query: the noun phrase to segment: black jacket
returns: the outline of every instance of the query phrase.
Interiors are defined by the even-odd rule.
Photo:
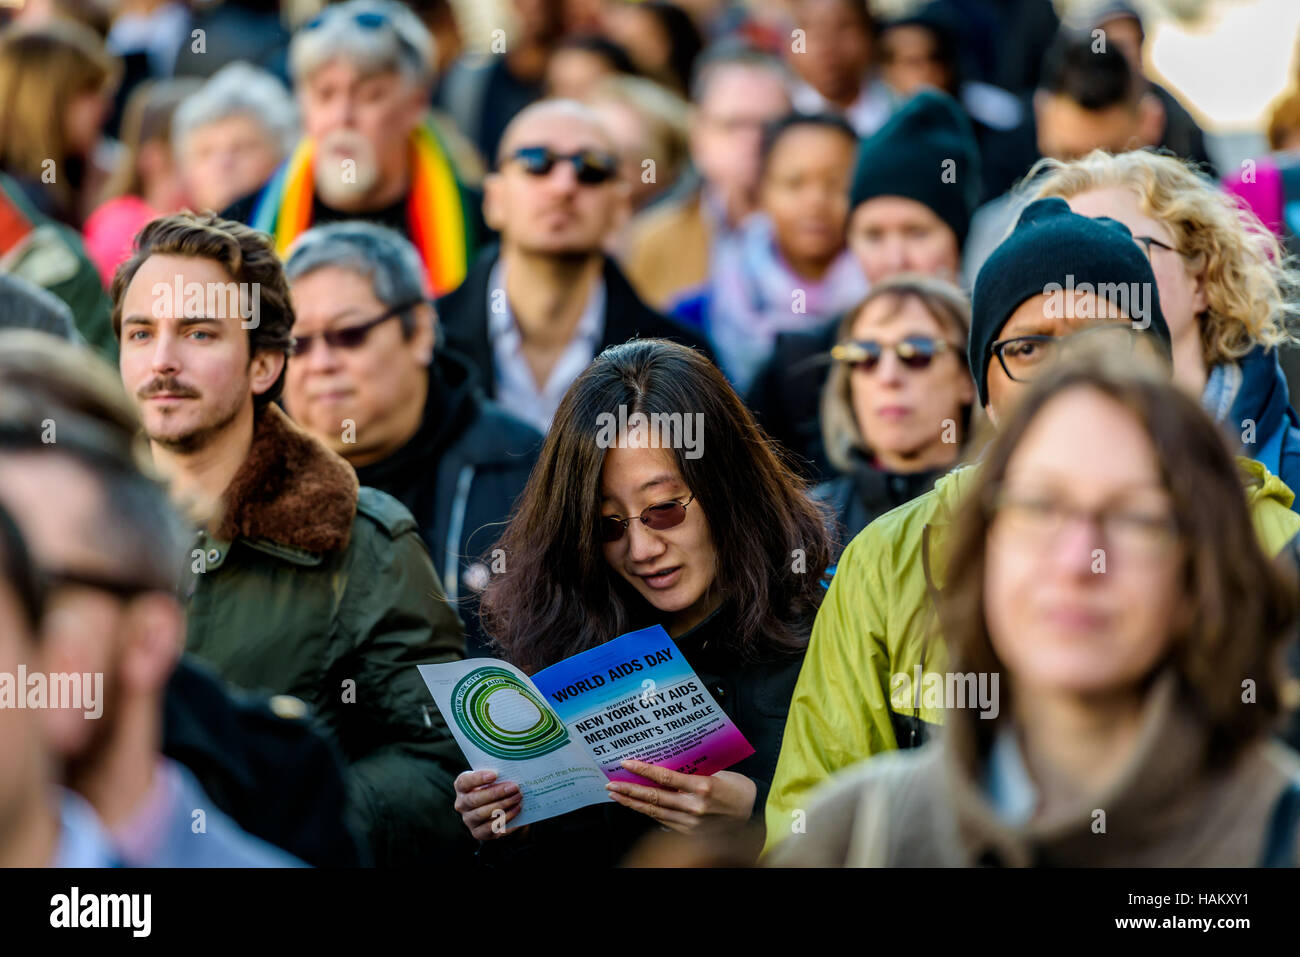
[[[815,329],[792,331],[778,334],[772,357],[760,371],[747,398],[747,403],[766,432],[794,455],[805,476],[815,482],[832,480],[836,474],[825,453],[820,420],[820,405],[822,393],[831,368],[830,350],[835,343],[836,331],[843,318],[841,314]]]
[[[857,534],[880,515],[930,490],[947,469],[940,469],[906,474],[887,472],[874,467],[862,456],[854,454],[854,471],[839,476],[817,487],[812,494],[830,506],[836,522],[836,541],[835,558]]]
[[[412,511],[449,599],[464,621],[469,658],[489,654],[479,622],[478,594],[502,557],[490,553],[535,463],[542,436],[531,427],[483,396],[478,380],[463,358],[445,349],[439,350],[431,367],[424,415],[417,433],[400,449],[383,460],[356,469],[360,483],[390,494]]]
[[[437,300],[437,311],[449,347],[469,359],[489,397],[495,397],[496,380],[493,349],[489,338],[488,311],[490,297],[488,287],[490,275],[500,255],[500,247],[495,245],[482,252],[471,267],[466,279],[457,289]],[[634,338],[666,338],[697,349],[713,360],[713,355],[704,340],[685,328],[652,310],[639,298],[622,272],[611,258],[605,257],[603,277],[606,288],[606,301],[603,327],[596,353]]]
[[[346,791],[340,753],[306,716],[284,717],[274,711],[272,698],[230,690],[218,675],[190,655],[183,656],[171,677],[164,695],[163,753],[190,769],[214,804],[247,832],[285,850],[311,865],[343,867],[370,863],[345,823]]]
[[[761,826],[771,782],[774,776],[791,699],[803,660],[802,652],[759,662],[743,662],[723,645],[734,629],[732,612],[726,604],[699,625],[673,640],[715,699],[755,750],[754,754],[728,769],[755,780],[757,791],[751,823]],[[533,824],[527,834],[499,838],[480,844],[479,860],[487,867],[525,867],[603,868],[619,865],[637,841],[659,826],[649,817],[613,802],[583,808]],[[807,620],[804,636],[811,635],[812,619]]]

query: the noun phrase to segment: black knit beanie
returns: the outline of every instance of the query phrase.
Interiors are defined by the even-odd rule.
[[[912,199],[928,207],[955,232],[959,246],[963,245],[979,197],[980,175],[978,147],[971,124],[958,103],[942,92],[927,89],[916,94],[876,133],[861,143],[850,196],[852,209],[873,198],[892,195]]]
[[[1126,226],[1108,217],[1090,218],[1072,212],[1062,198],[1051,198],[1034,201],[1024,209],[1012,233],[993,251],[980,270],[974,286],[968,356],[971,373],[977,386],[981,405],[988,404],[987,373],[992,356],[991,346],[1014,311],[1028,299],[1059,290],[1091,291],[1127,312],[1135,329],[1154,334],[1165,356],[1171,356],[1171,337],[1160,307],[1158,291],[1149,260]]]

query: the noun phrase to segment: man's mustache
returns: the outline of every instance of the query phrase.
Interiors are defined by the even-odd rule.
[[[178,397],[187,398],[200,398],[200,393],[190,387],[181,384],[178,380],[168,377],[159,377],[152,380],[137,391],[137,398],[146,399],[156,395],[164,393]]]

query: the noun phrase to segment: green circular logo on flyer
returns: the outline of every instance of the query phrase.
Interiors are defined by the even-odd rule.
[[[477,669],[464,676],[454,687],[451,697],[452,716],[457,725],[476,747],[492,756],[509,760],[524,760],[546,755],[569,742],[567,728],[531,688],[512,673],[502,668],[489,666]]]

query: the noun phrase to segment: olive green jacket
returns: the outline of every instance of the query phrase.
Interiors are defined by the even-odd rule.
[[[441,863],[461,850],[473,851],[454,808],[453,779],[466,767],[415,666],[464,658],[462,622],[448,604],[411,514],[396,500],[371,488],[360,488],[350,465],[303,432],[272,404],[258,414],[249,455],[226,490],[221,518],[199,533],[189,557],[184,591],[188,606],[188,650],[213,664],[234,685],[303,699],[347,759],[349,812],[359,835],[368,836],[376,864]]]

